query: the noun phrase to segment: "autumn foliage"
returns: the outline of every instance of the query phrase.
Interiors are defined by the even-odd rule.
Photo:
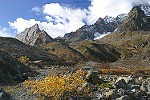
[[[82,85],[85,83],[85,79],[84,81],[83,76],[86,74],[83,71],[79,70],[75,72],[76,73],[65,75],[61,75],[61,74],[57,76],[47,76],[44,80],[38,81],[40,80],[32,81],[34,80],[25,81],[24,84],[25,88],[30,90],[31,88],[31,92],[40,96],[44,96],[49,100],[62,100],[67,99],[67,97],[71,96],[69,95],[81,94],[87,91],[84,91],[88,89],[83,89],[83,91],[78,91],[78,88],[83,86]]]
[[[18,62],[19,60],[21,63],[25,63],[30,60],[29,59],[27,56],[22,56],[18,58]]]
[[[118,68],[114,69],[110,69],[105,68],[101,69],[101,70],[103,74],[108,74],[121,75],[126,75],[131,74],[133,73],[129,70]]]

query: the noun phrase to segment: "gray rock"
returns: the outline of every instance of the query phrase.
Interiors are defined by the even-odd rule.
[[[106,96],[100,93],[98,93],[91,99],[94,100],[107,100]]]
[[[131,76],[125,77],[121,77],[121,76],[117,79],[119,80],[124,79],[127,84],[136,84],[135,79],[134,80]]]
[[[94,85],[90,83],[87,82],[83,84],[81,88],[80,86],[78,89],[78,91],[82,91],[86,88],[90,88],[90,91],[96,91],[97,89],[98,88]]]
[[[110,90],[110,91],[105,93],[105,95],[107,99],[108,100],[114,100],[119,97],[119,96],[116,90]]]
[[[91,71],[95,70],[91,67],[89,66],[85,66],[81,68],[81,70],[87,73],[90,71]]]
[[[142,98],[136,98],[136,100],[148,100],[150,99]]]
[[[147,96],[147,93],[144,91],[138,91],[140,92],[136,93],[136,96],[142,98]]]
[[[10,98],[10,95],[7,93],[1,88],[0,89],[0,100],[8,100],[8,98]],[[11,99],[9,99],[9,100],[10,100]]]
[[[116,88],[122,88],[126,89],[129,88],[128,84],[126,83],[124,79],[120,79],[122,80],[117,80],[115,86],[116,84]]]
[[[140,90],[147,92],[148,92],[148,87],[146,83],[144,82],[143,82],[140,88]]]
[[[97,84],[101,84],[103,81],[103,79],[100,79],[98,75],[94,72],[90,71],[89,70],[86,76],[86,81],[95,85]]]
[[[42,31],[39,29],[39,25],[37,24],[35,24],[35,25],[29,28],[27,28],[22,32],[15,37],[17,39],[25,43],[34,46],[32,45],[36,45],[44,43],[48,43],[54,40],[43,30]]]
[[[133,100],[127,95],[123,95],[125,96],[122,96],[116,99],[117,100]]]
[[[81,97],[75,96],[71,96],[70,95],[69,100],[91,100],[91,98],[89,97]]]
[[[148,94],[150,94],[150,78],[148,78],[148,85],[147,83]]]
[[[117,92],[119,96],[125,95],[126,90],[125,90],[121,88],[116,90],[118,91]]]
[[[86,87],[95,88],[95,85],[94,85],[90,83],[87,82],[83,84],[82,87],[85,88]]]
[[[140,90],[140,85],[131,85],[131,88],[136,90]]]
[[[77,97],[72,96],[68,98],[70,99],[68,100],[81,100]]]
[[[87,66],[85,66],[81,68],[81,70],[87,73],[90,71],[93,73],[98,74],[102,74],[102,71],[94,69],[94,68]]]

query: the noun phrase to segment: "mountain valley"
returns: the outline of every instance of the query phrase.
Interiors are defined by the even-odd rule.
[[[141,5],[133,7],[128,14],[119,14],[116,18],[108,16],[104,18],[100,18],[92,25],[85,25],[78,29],[74,32],[66,33],[63,37],[53,38],[45,31],[40,29],[39,25],[37,23],[31,27],[27,28],[15,37],[16,38],[0,37],[0,93],[4,95],[0,96],[0,100],[54,100],[122,100],[149,100],[150,98],[150,48],[150,6],[146,4],[141,4]],[[47,82],[54,82],[51,84]],[[49,85],[51,88],[46,87]],[[8,93],[7,95],[5,91]]]

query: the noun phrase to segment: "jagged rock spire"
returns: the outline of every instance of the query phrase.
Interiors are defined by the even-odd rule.
[[[27,44],[32,45],[36,45],[44,43],[47,43],[53,41],[53,39],[48,35],[46,31],[43,30],[41,31],[38,24],[34,24],[36,25],[31,26],[33,27],[27,28],[22,32],[15,37],[17,39]]]

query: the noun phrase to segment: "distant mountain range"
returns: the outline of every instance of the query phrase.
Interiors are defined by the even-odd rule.
[[[139,6],[135,6],[128,14],[119,14],[116,18],[107,16],[104,18],[100,18],[92,25],[85,25],[75,31],[76,32],[67,33],[63,36],[65,37],[54,38],[56,39],[51,38],[45,31],[40,30],[38,25],[37,24],[27,29],[16,36],[16,38],[25,43],[31,45],[37,45],[41,44],[42,48],[48,49],[48,52],[60,57],[62,59],[69,61],[69,57],[71,62],[75,63],[79,60],[84,60],[84,58],[88,60],[90,60],[98,62],[105,61],[114,62],[120,59],[119,61],[126,60],[132,57],[142,59],[143,56],[139,56],[139,53],[142,54],[148,54],[149,50],[149,46],[145,48],[145,44],[146,46],[148,45],[150,40],[149,41],[150,23],[150,6],[147,4],[140,4]],[[66,52],[66,51],[71,52],[68,54],[62,54]],[[145,59],[149,59],[149,57],[145,55]],[[110,34],[106,36],[105,37],[106,34]],[[145,53],[143,51],[144,48]]]
[[[116,18],[108,16],[107,16],[104,18],[100,18],[92,25],[87,25],[83,26],[75,31],[76,32],[73,32],[65,34],[64,39],[66,39],[68,41],[75,42],[85,40],[92,40],[99,39],[111,32],[115,31],[118,27],[125,19],[128,15],[129,14],[119,14]],[[146,4],[140,4],[139,7],[144,11],[147,16],[150,15],[150,5]]]
[[[99,39],[110,33],[115,31],[125,19],[128,15],[129,14],[119,14],[116,18],[109,16],[104,17],[106,18],[100,18],[92,25],[85,25],[78,29],[74,32],[66,33],[62,39],[64,39],[69,42],[77,42],[85,40],[92,40]],[[39,27],[36,23],[35,25],[31,27],[26,29],[22,32],[16,36],[17,39],[27,44],[32,45],[36,45],[44,43],[52,42],[53,40],[43,29],[42,32],[39,28]],[[145,13],[147,17],[148,16],[150,15],[150,5],[141,3],[139,6]]]
[[[115,46],[117,51],[121,54],[121,58],[118,62],[117,64],[121,63],[121,66],[138,66],[142,67],[145,66],[149,66],[150,64],[150,16],[145,15],[143,10],[138,6],[135,6],[128,14],[127,18],[122,22],[116,31],[104,37],[103,39],[99,40],[99,42],[107,43],[112,45]]]

